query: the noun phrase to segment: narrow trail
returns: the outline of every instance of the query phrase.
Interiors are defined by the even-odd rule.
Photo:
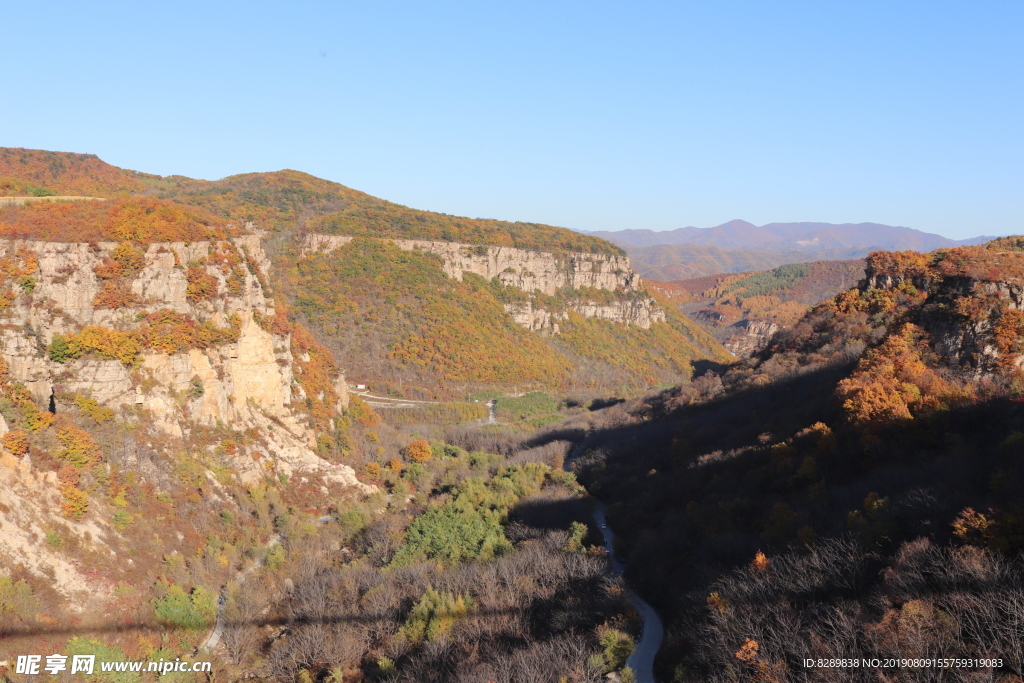
[[[663,625],[657,611],[634,591],[627,587],[627,595],[636,608],[642,623],[642,631],[633,653],[628,659],[626,664],[634,671],[637,683],[656,683],[653,671],[654,660],[665,636]],[[614,534],[607,524],[604,503],[592,496],[595,503],[593,518],[601,531],[612,569],[618,575],[622,576],[626,565],[614,552]],[[577,455],[578,446],[565,461],[563,468],[571,472],[571,463]]]
[[[199,648],[200,651],[209,651],[217,645],[222,637],[225,625],[223,616],[227,595],[226,596],[226,586],[221,590],[218,603],[217,619],[213,630],[210,635]],[[233,580],[237,584],[242,584],[250,573],[263,566],[270,552],[247,568],[238,572]],[[264,547],[269,551],[283,539],[278,533]]]
[[[368,392],[362,392],[352,391],[351,394],[358,396],[364,400],[372,407],[389,408],[414,408],[423,405],[436,405],[442,402],[434,401],[426,401],[373,395]]]
[[[627,589],[627,594],[639,613],[642,623],[642,633],[634,651],[627,661],[627,665],[633,669],[638,683],[655,683],[653,672],[654,660],[663,640],[664,632],[662,621],[655,610],[631,589]],[[613,569],[617,574],[622,575],[626,567],[614,553],[614,534],[606,524],[604,504],[595,499],[596,505],[593,515],[601,530]]]

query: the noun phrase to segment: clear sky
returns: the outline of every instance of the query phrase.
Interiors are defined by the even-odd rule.
[[[953,237],[1024,232],[1024,2],[919,1],[697,2],[388,2],[181,2],[4,3],[0,55],[5,66],[0,93],[0,145],[94,153],[115,165],[156,173],[213,179],[236,173],[295,168],[404,204],[459,215],[535,221],[589,230],[716,225],[737,217],[759,224],[776,221],[878,222],[912,227]]]

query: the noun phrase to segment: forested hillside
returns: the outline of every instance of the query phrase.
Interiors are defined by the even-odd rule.
[[[455,282],[445,275],[437,258],[400,251],[386,243],[395,239],[417,239],[544,252],[561,259],[580,253],[617,258],[623,250],[599,238],[547,225],[455,217],[408,208],[297,171],[245,174],[214,181],[157,176],[118,169],[92,156],[29,150],[0,150],[0,177],[9,177],[10,193],[85,194],[108,199],[103,202],[62,202],[50,207],[24,206],[6,211],[3,226],[6,236],[85,241],[126,239],[118,226],[129,220],[160,238],[170,225],[215,226],[223,235],[262,230],[273,264],[268,278],[285,305],[310,326],[319,341],[333,350],[346,372],[391,394],[451,398],[488,387],[541,388],[564,392],[632,392],[689,378],[692,361],[728,357],[718,342],[676,312],[638,328],[614,311],[627,308],[638,293],[566,289],[541,301],[502,285],[471,277]],[[300,248],[304,236],[314,234],[363,238],[331,253],[313,254]],[[515,306],[543,304],[553,324],[525,329],[509,314]],[[183,239],[199,239],[204,232],[179,232]]]
[[[175,672],[166,680],[399,681],[513,680],[595,682],[624,667],[640,626],[623,585],[607,561],[585,492],[562,467],[569,443],[530,444],[536,425],[590,412],[594,396],[688,379],[692,361],[722,351],[675,312],[660,316],[632,272],[597,272],[617,260],[617,250],[595,239],[538,226],[456,220],[398,209],[378,226],[381,236],[360,236],[329,252],[304,249],[302,226],[319,212],[328,217],[360,193],[291,172],[255,176],[223,186],[123,172],[88,156],[14,150],[4,156],[5,194],[37,200],[0,202],[0,680],[22,681],[16,657],[39,651],[52,658],[95,653],[99,663],[138,660],[211,663],[212,672]],[[550,248],[555,280],[580,262],[593,282],[624,282],[623,288],[574,287],[528,292],[468,272],[450,276],[438,254],[398,247],[394,235],[458,238],[454,252]],[[495,400],[495,425],[482,402],[449,400],[378,412],[347,388],[345,371],[382,392],[451,399],[484,387]],[[563,330],[525,328],[505,306],[546,305]],[[127,683],[156,680],[151,673],[96,671],[96,679]],[[646,328],[599,318],[632,307],[646,315]],[[590,259],[564,256],[575,249],[605,251]],[[427,232],[401,222],[414,214]],[[455,234],[430,232],[451,224]]]
[[[678,681],[875,681],[962,680],[1018,681],[1023,668],[1021,641],[1024,532],[1024,477],[1023,346],[1024,256],[1019,252],[1020,238],[1004,238],[984,247],[964,247],[930,253],[876,252],[869,255],[863,283],[819,305],[753,357],[636,403],[607,409],[604,427],[598,419],[560,425],[558,434],[581,438],[575,467],[585,485],[608,504],[608,519],[623,540],[617,551],[628,557],[627,575],[667,619],[667,639],[659,663],[662,679]],[[912,664],[893,668],[809,668],[804,659],[983,658],[974,668],[942,671]]]
[[[702,325],[732,353],[746,357],[759,350],[779,330],[794,324],[813,306],[856,284],[864,276],[864,260],[850,261],[822,261],[784,265],[768,271],[716,275],[675,281],[668,285],[652,281],[650,288],[679,292],[672,298],[677,307]]]

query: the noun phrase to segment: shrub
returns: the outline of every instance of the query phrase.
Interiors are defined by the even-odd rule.
[[[106,309],[116,309],[136,306],[139,302],[137,298],[133,293],[123,286],[112,281],[107,281],[103,283],[103,287],[93,300],[93,306],[97,308]]]
[[[102,452],[92,436],[87,432],[72,424],[65,424],[57,429],[56,437],[64,448],[57,452],[57,457],[68,462],[78,468],[90,468],[100,461]]]
[[[368,526],[370,520],[366,513],[358,509],[353,509],[340,514],[338,518],[339,523],[350,536],[354,536],[359,533]]]
[[[16,581],[8,576],[0,573],[0,615],[9,612],[17,616],[27,616],[34,613],[35,601],[31,587],[23,580]]]
[[[566,543],[565,550],[572,552],[585,552],[584,540],[588,532],[588,528],[586,524],[574,520],[571,525],[569,538]]]
[[[131,274],[142,269],[145,265],[145,257],[143,253],[133,247],[129,244],[125,243],[118,246],[114,249],[111,255],[112,259],[120,265],[125,274]]]
[[[398,635],[414,645],[435,640],[446,631],[459,619],[465,616],[473,606],[472,598],[468,595],[457,596],[447,593],[440,593],[430,587],[410,613],[402,627],[398,630]]]
[[[217,611],[216,600],[210,592],[201,587],[195,587],[189,594],[178,582],[169,586],[164,597],[154,601],[154,613],[159,620],[167,624],[187,630],[198,630],[206,627],[215,620]]]
[[[227,237],[228,231],[220,221],[204,210],[150,197],[134,197],[115,202],[40,202],[6,210],[0,213],[0,236],[8,238],[33,239],[61,242],[86,242],[113,241],[142,243],[183,241],[190,242]]]
[[[86,353],[94,353],[102,358],[117,360],[129,365],[134,362],[140,350],[140,346],[134,334],[130,332],[124,332],[105,327],[89,325],[85,327],[78,333],[67,337],[68,349],[67,358],[77,358]]]
[[[600,642],[606,671],[612,671],[620,669],[634,650],[634,639],[629,635],[613,628],[605,628],[600,634]]]
[[[88,510],[89,504],[88,498],[86,494],[75,486],[68,484],[62,484],[61,489],[63,500],[61,507],[62,512],[68,517],[76,521],[81,519]]]
[[[215,277],[209,274],[203,266],[197,264],[193,264],[188,267],[186,274],[187,283],[186,294],[188,300],[193,303],[211,300],[216,296],[218,288],[218,283]]]
[[[142,679],[138,672],[102,672],[98,662],[118,662],[125,661],[128,657],[120,648],[108,645],[98,640],[90,638],[84,638],[76,636],[69,641],[64,652],[69,655],[95,655],[97,662],[93,676],[83,678],[94,680],[98,683],[136,683]]]
[[[132,516],[125,510],[121,509],[116,511],[112,519],[113,523],[117,529],[122,531],[131,525],[133,521]]]
[[[80,410],[98,423],[105,422],[114,419],[115,413],[112,409],[100,406],[96,400],[88,397],[79,395],[75,398],[74,403]]]
[[[74,358],[67,340],[62,334],[54,334],[53,338],[48,351],[49,358],[53,361],[63,363]]]

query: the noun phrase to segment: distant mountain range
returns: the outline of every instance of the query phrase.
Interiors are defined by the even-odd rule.
[[[926,252],[936,249],[983,243],[994,238],[990,236],[980,236],[959,241],[909,228],[872,223],[838,224],[815,222],[776,223],[758,226],[743,220],[734,220],[711,228],[686,227],[660,232],[644,229],[587,232],[624,247],[636,268],[647,279],[668,280],[683,279],[724,272],[738,272],[757,269],[769,269],[783,264],[822,260],[845,260],[862,258],[873,250],[910,250]]]

